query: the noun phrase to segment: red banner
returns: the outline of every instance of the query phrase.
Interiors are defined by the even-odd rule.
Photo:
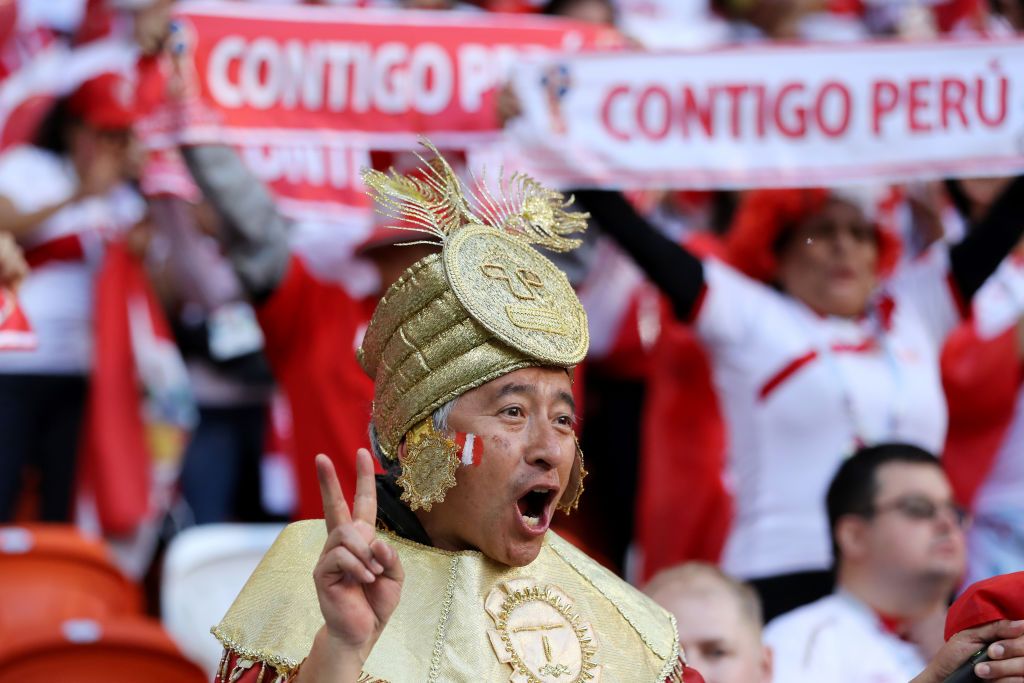
[[[496,112],[497,91],[516,56],[615,45],[621,40],[610,29],[547,17],[436,12],[359,10],[309,6],[270,7],[228,3],[204,3],[185,6],[175,33],[174,51],[186,94],[192,104],[186,141],[246,143],[330,141],[380,149],[403,149],[414,145],[417,134],[426,134],[440,147],[464,147],[500,133]]]

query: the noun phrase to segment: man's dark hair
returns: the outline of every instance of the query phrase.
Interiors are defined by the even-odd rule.
[[[902,443],[885,443],[859,449],[842,464],[834,476],[827,493],[826,503],[834,561],[838,565],[840,553],[835,534],[839,520],[846,515],[870,516],[873,512],[873,505],[878,491],[877,472],[880,467],[891,462],[931,465],[941,467],[938,459],[926,450],[913,445]]]

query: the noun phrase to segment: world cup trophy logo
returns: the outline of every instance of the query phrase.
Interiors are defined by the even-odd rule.
[[[552,65],[545,70],[541,78],[541,84],[544,90],[544,95],[548,113],[549,127],[554,134],[561,136],[567,134],[567,126],[563,108],[563,102],[571,87],[572,81],[568,65],[562,63]]]

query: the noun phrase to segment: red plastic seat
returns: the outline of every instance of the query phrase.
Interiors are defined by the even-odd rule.
[[[207,683],[208,678],[198,666],[185,658],[156,621],[137,616],[102,619],[74,619],[56,623],[34,623],[0,644],[0,683],[44,682],[81,683]]]
[[[136,614],[140,612],[141,598],[138,588],[121,574],[110,558],[108,551],[100,541],[84,537],[74,526],[63,525],[31,524],[14,526],[0,526],[0,608],[0,637],[21,630],[28,622],[51,622],[78,617],[101,618],[116,615]]]

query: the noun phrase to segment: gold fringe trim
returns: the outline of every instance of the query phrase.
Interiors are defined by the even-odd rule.
[[[298,674],[299,664],[284,671],[282,667],[275,666],[271,660],[275,659],[288,661],[284,658],[269,658],[241,659],[245,655],[236,648],[229,647],[222,636],[214,627],[211,631],[225,646],[224,654],[218,666],[215,683],[234,683],[238,679],[258,662],[260,666],[260,672],[255,683],[263,683],[268,664],[272,667],[273,673],[277,674],[272,683],[288,683]],[[364,672],[360,676],[356,683],[389,683],[384,679],[375,678]],[[229,676],[228,669],[232,653],[239,656],[235,666],[231,670]]]
[[[256,662],[246,659],[239,658],[236,662],[235,666],[232,669],[229,677],[226,683],[234,683],[240,679],[247,671],[253,667]]]
[[[230,651],[225,647],[223,656],[218,666],[215,678],[215,683],[223,683],[226,681],[227,673],[227,669],[230,659]]]
[[[681,658],[677,658],[671,671],[665,679],[666,683],[684,683],[683,674],[684,676],[684,665]]]
[[[683,668],[685,664],[684,656],[680,651],[680,646],[677,636],[673,642],[673,646],[672,651],[659,677],[659,681],[671,681],[671,683],[683,683]],[[673,633],[678,634],[677,621],[674,615],[669,614]]]
[[[223,632],[219,627],[215,626],[210,631],[228,651],[244,659],[263,662],[272,666],[283,675],[293,673],[300,663],[293,659],[274,654],[268,651],[260,651],[245,647]],[[228,662],[224,661],[225,668]]]

